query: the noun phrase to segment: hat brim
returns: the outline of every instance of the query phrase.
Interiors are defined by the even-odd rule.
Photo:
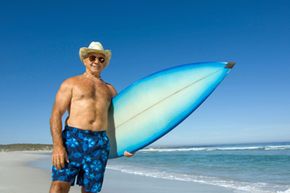
[[[84,47],[82,47],[81,49],[80,47],[79,54],[81,61],[90,53],[97,53],[95,54],[99,53],[104,54],[106,58],[106,67],[109,63],[111,58],[111,54],[112,55],[110,50],[102,50],[92,49]]]

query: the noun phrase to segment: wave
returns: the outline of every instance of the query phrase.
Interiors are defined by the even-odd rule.
[[[290,145],[270,145],[262,146],[257,145],[259,146],[235,146],[223,147],[219,146],[213,147],[185,147],[167,148],[146,148],[139,151],[146,152],[175,152],[198,151],[229,151],[248,150],[263,150],[267,151],[284,150],[290,150]]]
[[[277,193],[290,193],[290,188],[284,191],[277,191]]]
[[[276,185],[264,183],[258,183],[242,182],[231,180],[226,180],[214,177],[201,176],[193,175],[181,174],[169,172],[164,172],[153,170],[149,171],[144,169],[122,166],[107,165],[107,169],[119,171],[125,173],[137,175],[163,179],[172,180],[192,182],[210,185],[218,186],[230,189],[237,193],[290,193],[290,186]]]

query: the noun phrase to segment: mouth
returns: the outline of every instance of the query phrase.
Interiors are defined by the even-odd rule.
[[[100,68],[100,66],[98,65],[91,65],[92,68]]]

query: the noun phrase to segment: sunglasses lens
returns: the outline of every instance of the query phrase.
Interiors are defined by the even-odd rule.
[[[106,62],[105,61],[105,58],[101,57],[99,57],[99,61],[102,63]]]
[[[91,61],[95,61],[96,60],[96,56],[92,56],[94,55],[90,56],[89,57],[90,62]]]

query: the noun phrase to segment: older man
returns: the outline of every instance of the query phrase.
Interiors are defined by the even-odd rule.
[[[66,79],[61,85],[57,93],[50,120],[51,135],[53,140],[52,167],[52,181],[50,189],[50,193],[65,193],[69,192],[70,186],[74,184],[77,175],[77,185],[82,186],[82,193],[92,192],[93,193],[101,191],[104,175],[110,149],[110,142],[106,132],[108,125],[108,112],[112,99],[117,93],[113,86],[103,81],[100,75],[103,69],[109,64],[111,57],[111,50],[104,50],[101,42],[92,42],[88,48],[84,47],[80,49],[80,58],[86,69],[83,74]],[[68,117],[66,118],[64,130],[62,132],[62,116],[68,110]],[[125,151],[125,156],[129,157],[133,155]]]

